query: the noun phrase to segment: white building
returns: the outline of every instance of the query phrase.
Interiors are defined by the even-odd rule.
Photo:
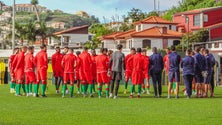
[[[122,44],[125,49],[128,49],[132,47],[138,48],[137,47],[145,48],[149,48],[156,47],[159,49],[164,49],[172,45],[176,45],[180,43],[183,34],[179,32],[176,31],[176,25],[178,24],[155,16],[152,16],[148,18],[134,23],[134,24],[136,28],[135,29],[124,32],[119,32],[103,36],[99,39],[102,41],[103,47],[111,49],[115,48],[117,44]]]
[[[15,11],[18,12],[35,12],[34,6],[31,4],[16,4],[15,7]],[[37,6],[38,13],[39,11],[40,13],[43,12],[47,12],[48,11],[46,7],[38,5]]]
[[[48,45],[51,46],[56,46],[60,45],[62,47],[66,46],[74,48],[81,48],[83,44],[84,43],[88,41],[89,41],[88,25],[83,25],[85,26],[74,27],[69,29],[54,33],[53,36],[55,36],[59,39],[55,39],[57,38],[51,36],[51,37],[48,38]]]

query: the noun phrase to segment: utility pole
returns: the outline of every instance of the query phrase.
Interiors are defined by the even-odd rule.
[[[12,26],[12,49],[16,48],[15,47],[15,0],[13,0],[13,13]]]
[[[154,0],[154,10],[156,13],[156,0]]]

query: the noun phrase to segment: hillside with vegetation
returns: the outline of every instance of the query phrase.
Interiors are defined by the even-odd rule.
[[[87,17],[81,17],[77,15],[61,12],[48,12],[46,13],[40,13],[40,20],[46,22],[62,22],[66,23],[65,29],[66,28],[68,28],[76,26],[86,25],[90,25],[94,23],[99,23],[99,19],[94,16],[94,15]],[[37,19],[35,13],[19,12],[17,13],[16,14],[16,22],[24,22],[24,23],[31,20],[35,20]]]
[[[196,9],[202,8],[213,7],[218,6],[222,6],[222,0],[183,0],[183,2],[179,2],[179,6],[173,6],[170,10],[169,9],[163,17],[164,18],[170,20],[172,20],[172,15],[178,12],[180,12]]]

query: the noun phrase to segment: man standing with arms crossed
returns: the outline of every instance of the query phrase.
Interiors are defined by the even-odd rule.
[[[128,85],[128,82],[131,77],[132,73],[132,61],[129,61],[128,63],[128,59],[136,53],[136,52],[135,48],[131,48],[130,50],[130,54],[128,54],[125,58],[125,62],[124,62],[126,67],[125,76],[125,84],[124,88],[125,86],[124,94],[126,94]]]
[[[176,53],[176,49],[175,46],[171,46],[171,50],[172,52],[170,53],[168,59],[169,57],[169,76],[168,74],[169,79],[167,80],[169,80],[168,91],[168,99],[170,98],[172,85],[173,81],[173,79],[175,79],[176,85],[176,94],[175,98],[179,98],[179,90],[180,74],[179,67],[181,58],[179,57],[181,56]]]
[[[70,95],[71,99],[73,97],[74,87],[74,69],[76,66],[76,57],[73,53],[73,49],[69,49],[68,54],[65,55],[62,60],[62,65],[64,69],[64,82],[62,90],[62,96],[64,99],[65,95],[67,86],[67,82],[70,81]]]
[[[111,69],[112,73],[112,79],[110,87],[110,98],[112,98],[113,96],[114,83],[116,82],[115,92],[114,94],[114,99],[117,99],[117,97],[120,81],[122,78],[122,74],[125,69],[125,67],[124,63],[125,57],[123,53],[122,52],[122,47],[124,47],[120,44],[118,44],[117,47],[117,51],[116,51],[113,53],[111,58],[110,61],[109,65],[109,69]]]
[[[43,45],[39,48],[41,48],[41,51],[37,53],[37,55],[35,57],[35,62],[37,70],[37,80],[35,85],[34,86],[34,97],[38,97],[38,91],[40,82],[41,80],[42,86],[42,97],[48,97],[45,94],[47,82],[47,73],[48,65],[48,61],[47,52],[46,54],[47,49],[46,45]]]
[[[36,82],[35,74],[34,70],[35,70],[34,58],[33,54],[34,52],[34,48],[33,46],[29,46],[28,48],[28,52],[25,56],[25,76],[26,84],[25,86],[26,90],[26,94],[27,96],[31,96],[32,94],[32,84]]]
[[[60,53],[60,47],[56,47],[56,53],[52,55],[52,65],[53,73],[55,80],[55,84],[56,92],[58,95],[59,91],[60,83],[62,82],[63,78],[63,69],[61,63],[64,55]]]

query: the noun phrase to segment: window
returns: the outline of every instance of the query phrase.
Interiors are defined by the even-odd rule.
[[[214,48],[219,48],[219,43],[214,43]]]
[[[141,31],[141,25],[138,25],[138,31]]]
[[[212,48],[212,44],[210,42],[208,45],[208,48]]]
[[[172,30],[172,25],[169,25],[169,30]]]
[[[208,15],[204,15],[204,22],[208,22]]]
[[[173,43],[174,47],[175,46],[180,44],[180,41],[178,40],[174,40]]]
[[[142,48],[151,48],[151,41],[152,40],[146,39],[142,41]]]
[[[195,15],[194,18],[194,26],[200,26],[200,15]]]

